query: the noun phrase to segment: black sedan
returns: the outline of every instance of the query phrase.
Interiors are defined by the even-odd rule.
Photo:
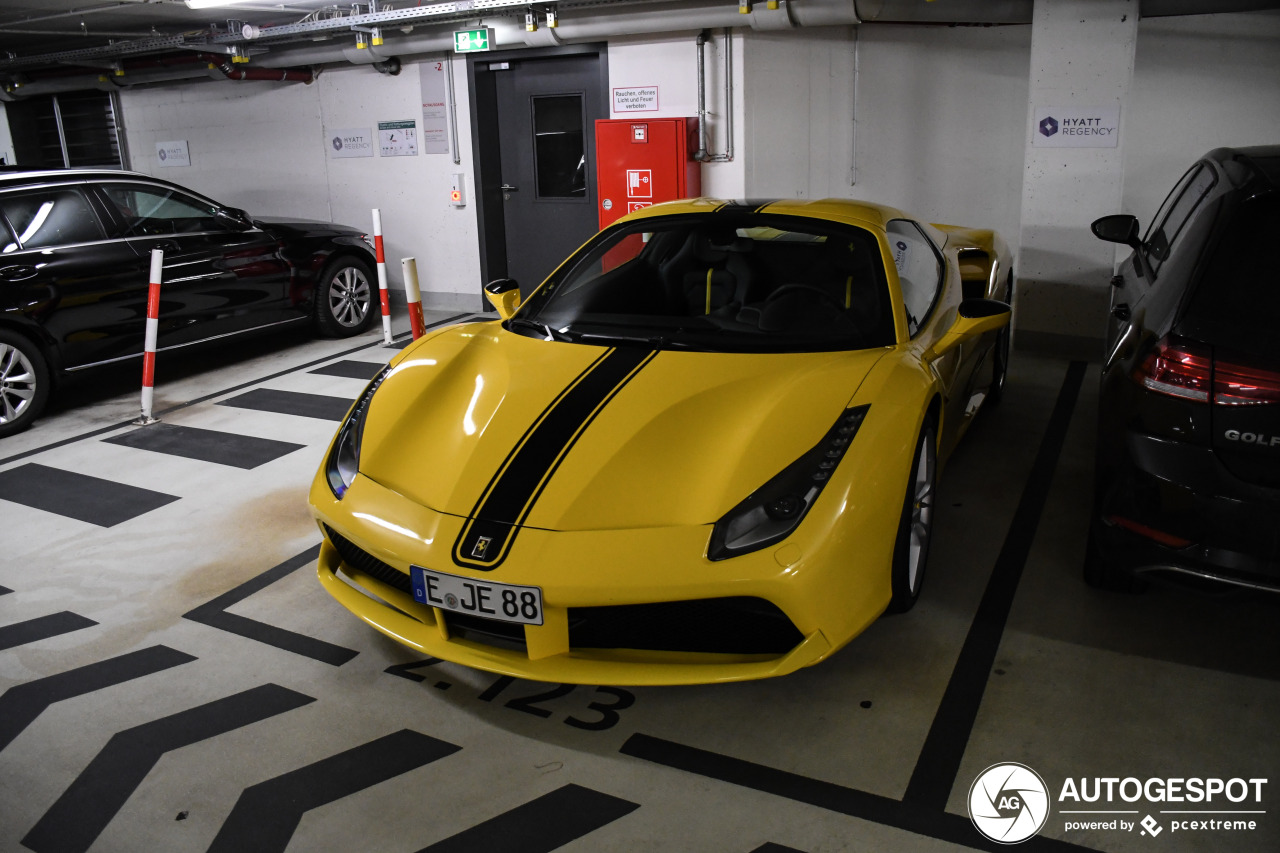
[[[73,372],[141,356],[143,348],[151,250],[164,250],[164,267],[157,348],[182,347],[255,330],[309,323],[328,336],[348,336],[367,330],[375,315],[374,254],[366,236],[356,229],[330,223],[259,220],[169,182],[130,172],[63,170],[0,173],[0,437],[25,429],[40,413],[56,380]]]
[[[1273,240],[1280,231],[1280,146],[1213,150],[1193,166],[1174,187],[1142,240],[1135,217],[1115,214],[1093,222],[1094,235],[1135,249],[1114,278],[1111,319],[1101,386],[1095,502],[1084,578],[1097,587],[1137,591],[1149,575],[1164,574],[1218,588],[1229,586],[1280,590],[1280,293]]]

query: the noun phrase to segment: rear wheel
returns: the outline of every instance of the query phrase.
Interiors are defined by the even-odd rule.
[[[29,427],[42,411],[49,395],[50,376],[47,364],[38,347],[27,338],[14,332],[0,329],[0,437],[17,433]]]
[[[919,437],[908,483],[894,551],[891,575],[893,595],[887,611],[897,613],[906,612],[914,606],[922,589],[932,530],[935,502],[936,478],[936,431],[932,423],[926,422]]]
[[[371,270],[366,263],[356,258],[344,257],[333,261],[324,271],[317,284],[315,295],[315,321],[320,333],[335,337],[346,337],[360,333],[368,328],[373,319],[376,294]]]

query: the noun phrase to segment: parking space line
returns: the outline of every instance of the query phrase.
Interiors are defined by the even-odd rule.
[[[61,612],[5,626],[0,626],[0,651],[98,625],[95,621],[68,611]]]
[[[979,835],[968,818],[870,793],[636,732],[620,748],[620,753],[661,765],[815,806],[827,810],[939,840],[993,853],[1009,849],[1006,845],[987,841]],[[1043,836],[1035,836],[1019,844],[1019,849],[1039,853],[1083,853],[1092,849]]]
[[[102,440],[107,443],[249,470],[305,447],[306,445],[219,431],[161,423],[157,423]]]
[[[939,811],[946,808],[975,722],[1021,576],[1035,536],[1086,369],[1086,362],[1072,361],[1068,369],[1002,547],[905,792],[904,801]]]
[[[338,800],[458,752],[461,747],[408,729],[404,729],[244,789],[208,850],[212,853],[284,853],[305,812]]]
[[[318,559],[320,546],[318,544],[184,614],[184,618],[328,664],[340,666],[356,656],[359,652],[229,612],[228,609],[303,566],[313,563]]]
[[[639,808],[639,804],[573,784],[569,784],[423,849],[417,853],[474,853],[481,850],[487,853],[548,853],[620,818]]]
[[[158,645],[17,685],[0,694],[0,750],[4,749],[52,704],[80,696],[197,660],[194,656],[162,645]]]
[[[125,804],[163,755],[312,703],[314,698],[274,684],[267,684],[116,733],[23,839],[20,843],[37,853],[80,853],[87,850]]]
[[[5,500],[65,517],[109,528],[178,500],[178,496],[170,495],[91,476],[33,463],[0,472],[0,492]]]

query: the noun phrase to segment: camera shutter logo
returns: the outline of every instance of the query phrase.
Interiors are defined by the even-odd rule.
[[[1016,763],[1000,763],[987,768],[975,780],[969,792],[968,807],[971,820],[980,833],[992,841],[1004,844],[1016,844],[1036,835],[1046,823],[1050,808],[1050,800],[1047,787],[1040,775],[1027,766]]]

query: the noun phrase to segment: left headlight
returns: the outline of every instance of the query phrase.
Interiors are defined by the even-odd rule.
[[[784,539],[797,527],[815,501],[849,447],[869,408],[864,405],[847,409],[818,444],[750,495],[715,524],[708,549],[708,558],[715,561],[759,550]]]
[[[372,397],[391,370],[389,366],[383,368],[366,388],[343,422],[326,462],[326,477],[330,488],[336,498],[341,499],[355,478],[358,468],[364,424]]]

